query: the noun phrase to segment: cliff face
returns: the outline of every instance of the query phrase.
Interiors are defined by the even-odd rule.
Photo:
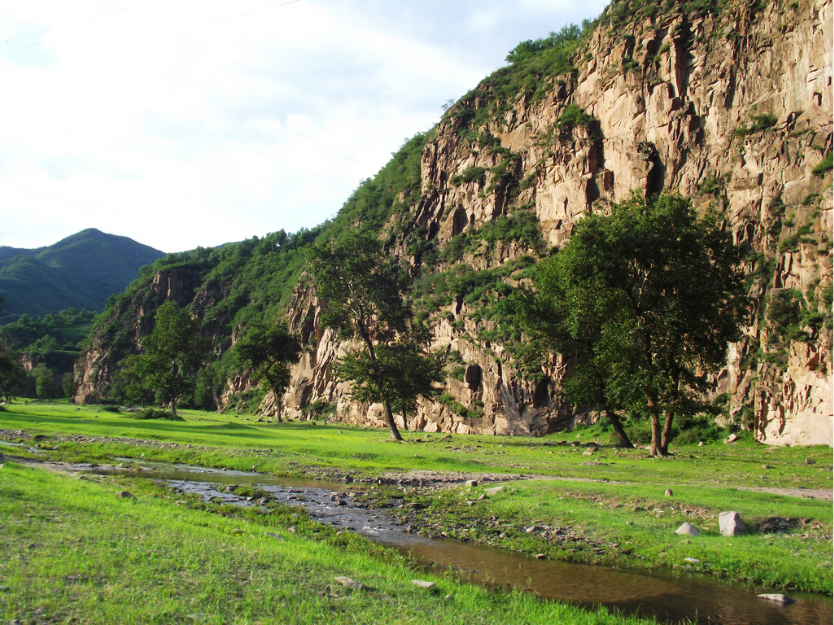
[[[807,0],[789,5],[775,1],[754,13],[747,3],[730,3],[720,15],[659,15],[618,28],[598,27],[575,63],[579,73],[551,80],[543,99],[522,98],[470,132],[495,139],[503,150],[485,149],[447,115],[422,151],[420,200],[409,209],[406,221],[440,246],[522,207],[533,209],[543,237],[551,245],[563,245],[577,220],[588,211],[604,211],[636,189],[645,194],[674,189],[692,198],[699,212],[711,206],[720,210],[736,241],[750,245],[751,295],[759,305],[741,343],[729,345],[727,366],[715,379],[714,396],[729,396],[730,414],[763,441],[776,444],[832,444],[832,376],[830,323],[805,326],[788,338],[769,313],[773,299],[799,295],[808,311],[830,319],[832,200],[830,171],[819,177],[811,172],[831,149],[832,87],[832,2]],[[580,415],[556,398],[562,363],[557,357],[545,371],[550,381],[531,383],[518,376],[500,342],[482,339],[496,324],[477,315],[461,297],[434,316],[434,347],[458,353],[465,371],[462,379],[448,378],[446,393],[467,409],[465,417],[446,404],[424,402],[408,426],[429,431],[538,434],[560,428]],[[331,377],[327,367],[344,349],[330,332],[321,328],[315,295],[300,288],[291,304],[292,325],[306,337],[315,334],[314,347],[297,367],[283,405],[297,414],[312,401],[337,402],[340,420],[382,425],[381,408],[351,404],[346,388]],[[464,256],[463,262],[481,271],[496,268],[535,251],[522,242],[499,243]],[[410,254],[401,236],[391,251],[420,267],[420,254]],[[571,126],[562,121],[579,107],[589,117]],[[456,106],[488,106],[488,91]]]
[[[567,363],[557,354],[539,371],[523,372],[514,357],[514,345],[524,341],[500,311],[507,290],[529,279],[529,268],[552,247],[566,244],[577,221],[589,212],[603,212],[633,192],[677,191],[691,198],[698,211],[718,210],[735,241],[748,247],[749,294],[756,304],[742,340],[728,346],[727,366],[714,377],[711,398],[736,422],[771,444],[832,444],[831,292],[832,174],[819,166],[832,149],[832,0],[758,2],[727,0],[719,9],[686,14],[668,3],[613,2],[568,64],[550,72],[533,65],[522,88],[505,89],[513,68],[498,71],[452,107],[428,137],[412,140],[372,182],[377,203],[351,198],[332,225],[335,229],[373,222],[391,255],[410,265],[415,278],[414,307],[434,332],[433,348],[446,350],[450,362],[443,396],[434,402],[424,401],[402,428],[463,433],[540,435],[593,417],[562,401],[558,387]],[[137,349],[160,302],[172,298],[203,320],[203,333],[214,338],[218,356],[233,343],[246,307],[274,316],[272,294],[297,279],[303,245],[332,233],[325,227],[296,237],[292,248],[283,232],[218,252],[196,254],[202,270],[187,265],[163,270],[112,313],[112,322],[99,324],[87,353],[76,366],[80,400],[100,397],[112,379],[116,361]],[[287,311],[291,325],[306,347],[282,402],[285,416],[305,418],[314,407],[344,422],[383,426],[382,406],[353,404],[346,385],[335,380],[329,367],[348,347],[320,324],[321,311],[314,292],[303,279],[294,289]],[[252,386],[246,371],[226,376],[220,403],[229,407]],[[276,399],[267,395],[260,410],[274,415]],[[395,176],[409,179],[393,192]],[[248,282],[233,282],[246,272]]]

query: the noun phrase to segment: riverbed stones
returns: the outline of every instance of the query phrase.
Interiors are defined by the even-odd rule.
[[[437,590],[437,587],[435,583],[430,581],[420,580],[414,579],[416,580],[412,580],[412,584],[420,588],[430,592],[433,592]]]
[[[774,593],[776,594],[762,594],[758,595],[758,598],[768,601],[785,605],[795,602],[793,601],[795,600],[783,594]]]
[[[681,535],[699,536],[699,531],[693,525],[688,522],[684,522],[675,532],[676,534]]]
[[[745,532],[746,528],[739,514],[734,511],[727,511],[719,514],[719,526],[721,535],[731,537],[736,536]]]

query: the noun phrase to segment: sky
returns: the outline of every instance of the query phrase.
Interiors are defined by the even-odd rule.
[[[331,219],[362,180],[373,176],[408,138],[431,128],[440,119],[444,102],[456,100],[504,63],[507,53],[523,40],[545,37],[562,26],[598,16],[608,2],[599,0],[0,0],[0,245],[27,248],[46,246],[87,227],[126,236],[166,252],[213,246],[283,229],[290,233]]]

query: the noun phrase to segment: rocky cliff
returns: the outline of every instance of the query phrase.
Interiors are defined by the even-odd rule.
[[[393,159],[391,167],[406,167],[413,152],[415,163],[407,184],[392,187],[371,179],[376,195],[395,194],[371,211],[361,200],[350,199],[337,219],[343,227],[366,227],[370,218],[390,253],[413,268],[415,309],[434,330],[434,348],[445,350],[450,360],[445,392],[438,401],[422,403],[407,425],[411,430],[536,435],[567,427],[577,419],[594,418],[559,399],[559,383],[565,364],[557,354],[539,371],[523,371],[514,358],[514,345],[524,341],[502,313],[501,302],[512,287],[528,279],[535,260],[567,242],[575,223],[589,212],[604,212],[634,191],[646,194],[675,190],[692,198],[697,210],[717,209],[737,242],[746,245],[750,295],[757,304],[740,343],[729,345],[727,365],[714,379],[712,397],[736,423],[754,431],[758,439],[771,444],[832,444],[831,267],[832,208],[832,0],[703,2],[684,4],[636,1],[613,3],[564,60],[553,54],[515,61],[489,78],[449,109],[436,127]],[[282,403],[288,416],[303,417],[322,407],[338,420],[382,426],[381,406],[356,405],[328,367],[347,347],[320,324],[320,309],[312,288],[302,280],[294,289],[287,309],[292,327],[302,336],[306,350]],[[94,397],[108,381],[106,339],[76,369],[84,382],[80,396]],[[183,291],[196,315],[207,314],[222,296],[196,284]],[[227,337],[217,353],[229,346],[239,325],[228,316],[210,317],[207,334]],[[249,388],[245,372],[228,378],[224,402]],[[268,396],[260,408],[267,413],[275,411],[275,399]]]
[[[478,125],[459,123],[461,117],[495,103],[488,81],[451,109],[421,152],[421,198],[410,207],[403,232],[418,231],[441,246],[523,208],[532,210],[544,239],[551,245],[563,245],[577,220],[589,211],[604,211],[636,189],[646,194],[673,189],[691,197],[701,212],[712,206],[721,211],[736,241],[750,245],[751,294],[759,305],[741,343],[729,346],[727,367],[715,379],[714,396],[729,396],[730,415],[764,442],[780,444],[832,444],[831,295],[831,259],[832,201],[830,172],[812,173],[831,150],[832,86],[832,2],[809,0],[791,3],[728,3],[723,10],[699,15],[675,11],[616,21],[622,3],[614,3],[573,61],[578,70],[548,79],[544,97],[521,96]],[[430,431],[539,434],[564,426],[577,416],[555,393],[561,368],[557,357],[547,371],[549,381],[530,382],[518,375],[500,343],[483,338],[494,325],[460,297],[444,310],[434,313],[435,346],[457,354],[464,369],[463,379],[448,378],[446,391],[455,403],[424,402],[408,427]],[[327,366],[341,353],[337,339],[320,325],[314,294],[299,290],[292,305],[293,326],[306,336],[315,335],[314,347],[297,368],[284,405],[298,413],[312,401],[337,402],[339,419],[382,426],[381,408],[351,404],[345,388],[332,378]],[[536,251],[518,240],[476,249],[462,260],[481,271],[498,268]],[[786,338],[784,323],[772,323],[767,310],[777,298],[795,297],[807,324]],[[422,258],[409,253],[402,234],[391,250],[419,267]]]

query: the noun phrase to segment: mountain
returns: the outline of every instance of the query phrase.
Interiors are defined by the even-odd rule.
[[[125,237],[107,234],[95,229],[86,229],[49,246],[35,249],[0,247],[0,293],[5,299],[2,316],[27,314],[38,316],[71,308],[101,311],[108,297],[121,292],[139,275],[139,268],[151,264],[165,253]]]
[[[346,346],[320,323],[322,307],[304,271],[304,249],[312,240],[334,240],[351,228],[376,234],[391,255],[409,267],[415,284],[410,295],[419,318],[432,328],[435,348],[446,350],[449,362],[444,394],[435,401],[424,401],[407,425],[412,429],[466,433],[540,435],[597,417],[565,401],[559,390],[566,363],[558,354],[538,371],[526,371],[513,356],[523,338],[501,304],[510,290],[529,278],[536,262],[566,244],[576,223],[588,213],[605,213],[632,193],[678,192],[690,198],[698,212],[717,211],[735,241],[749,250],[744,267],[754,305],[742,339],[727,346],[727,366],[713,378],[709,397],[728,420],[769,444],[832,444],[832,179],[831,0],[770,1],[720,0],[675,3],[652,0],[614,0],[595,22],[518,45],[503,66],[450,107],[436,127],[406,142],[387,165],[355,191],[333,221],[289,237],[282,232],[212,250],[168,256],[110,305],[93,331],[88,349],[76,366],[81,401],[118,393],[112,377],[119,359],[138,350],[139,340],[152,329],[154,309],[172,298],[202,319],[204,335],[213,339],[219,359],[200,373],[193,400],[197,405],[275,410],[275,400],[252,386],[247,372],[238,369],[227,350],[248,320],[286,315],[306,347],[282,403],[290,416],[302,417],[321,410],[344,422],[383,425],[381,406],[351,402],[347,385],[334,378],[330,366]]]

